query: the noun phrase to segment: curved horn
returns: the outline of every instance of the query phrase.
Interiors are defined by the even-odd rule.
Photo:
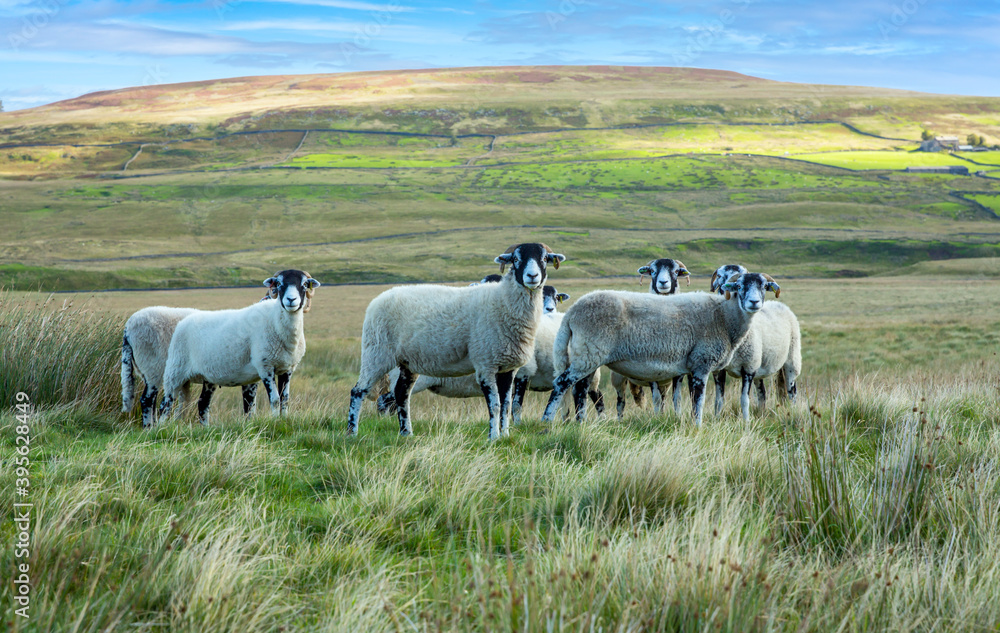
[[[309,312],[311,308],[311,301],[313,296],[315,292],[315,288],[306,288],[306,295],[304,301],[303,309],[303,313]],[[312,277],[307,271],[302,271],[304,275],[307,280],[311,279]]]
[[[675,263],[683,270],[687,271],[687,275],[684,275],[686,279],[686,285],[690,287],[691,279],[690,272],[686,266],[679,260],[674,259]]]
[[[516,249],[518,245],[513,245],[504,251],[503,255],[513,253]],[[505,263],[501,262],[499,270],[501,275],[504,274],[505,268]]]
[[[761,273],[762,275],[769,283],[774,284],[775,289],[774,292],[775,298],[780,298],[780,287],[774,279],[769,275],[765,273]]]
[[[740,277],[739,272],[730,276],[726,283],[734,282]],[[725,291],[725,299],[728,300],[730,299],[732,295],[730,291]]]
[[[539,243],[546,251],[546,252],[551,254],[556,253],[551,248],[544,243]],[[557,271],[559,268],[559,263],[560,263],[558,259],[553,259],[552,264]]]
[[[713,274],[711,280],[710,287],[714,293],[715,289],[716,291],[716,281],[718,277],[718,271],[716,270]]]

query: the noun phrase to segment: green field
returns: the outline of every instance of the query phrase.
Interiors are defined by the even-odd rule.
[[[941,152],[863,151],[852,151],[848,152],[830,152],[813,154],[809,153],[797,154],[792,158],[854,170],[873,169],[904,170],[908,167],[957,166],[965,166],[971,171],[978,169],[976,165],[953,154]],[[986,160],[997,160],[985,155]]]
[[[779,275],[823,276],[908,274],[921,263],[994,256],[987,246],[1000,238],[993,199],[1000,190],[996,178],[906,174],[908,165],[967,165],[971,172],[992,171],[998,152],[916,153],[920,130],[995,138],[994,101],[842,87],[804,87],[706,71],[549,68],[382,73],[290,79],[278,77],[136,89],[83,100],[0,116],[0,148],[0,199],[9,231],[0,240],[0,286],[47,290],[242,285],[283,264],[303,266],[331,282],[470,279],[469,265],[517,240],[540,239],[560,245],[570,258],[566,268],[579,278],[627,274],[640,260],[678,253],[704,273],[728,258],[749,261]],[[166,123],[193,99],[208,103],[189,124]],[[78,145],[34,146],[30,143],[72,142]],[[125,144],[103,147],[86,145],[109,140]],[[468,259],[439,254],[465,252]],[[140,106],[150,96],[157,106]]]
[[[782,298],[803,322],[803,369],[796,406],[774,404],[744,424],[731,394],[722,416],[707,415],[703,429],[693,430],[687,413],[655,415],[629,404],[624,422],[608,418],[540,424],[543,395],[528,394],[525,425],[514,428],[510,439],[489,445],[481,400],[455,401],[423,393],[414,398],[414,437],[399,439],[396,422],[366,408],[357,440],[343,437],[347,399],[358,368],[358,333],[365,305],[386,286],[323,286],[305,323],[310,349],[292,383],[291,417],[238,416],[237,389],[221,389],[207,429],[187,417],[146,433],[138,429],[137,412],[121,415],[117,381],[121,323],[130,311],[153,302],[215,308],[243,305],[260,297],[259,289],[65,295],[4,295],[0,306],[0,396],[8,403],[23,389],[40,408],[31,419],[31,492],[37,527],[31,542],[33,619],[27,627],[18,619],[11,630],[82,630],[257,631],[536,630],[756,631],[911,630],[929,626],[942,631],[991,630],[1000,619],[995,597],[1000,524],[995,511],[1000,479],[992,465],[1000,456],[996,389],[1000,286],[996,280],[964,281],[927,275],[902,278],[825,280],[782,279]],[[577,298],[593,287],[639,288],[635,281],[567,281],[561,268],[550,282]],[[2,413],[0,443],[13,452],[15,417]],[[14,540],[13,522],[4,520],[0,536]],[[13,491],[14,470],[6,469],[0,478]],[[5,548],[0,561],[10,568],[14,549]],[[11,605],[11,584],[5,583],[0,598]],[[698,276],[691,289],[706,288],[709,278]]]
[[[1000,99],[942,96],[868,88],[787,84],[717,71],[660,68],[514,67],[244,78],[113,91],[26,111],[0,113],[0,349],[0,443],[14,455],[18,391],[32,399],[30,470],[32,621],[12,615],[14,583],[1,586],[2,620],[13,631],[387,631],[997,631],[1000,569],[998,345],[1000,341],[1000,152],[915,153],[922,130],[1000,141]],[[358,439],[344,438],[348,394],[358,376],[361,320],[370,300],[395,283],[438,281],[467,284],[497,270],[492,260],[512,243],[541,240],[568,257],[549,282],[576,298],[595,288],[646,289],[635,269],[656,257],[677,257],[693,272],[689,291],[706,290],[715,267],[734,261],[775,276],[802,326],[803,364],[798,403],[769,403],[744,424],[732,392],[723,411],[694,430],[688,412],[655,414],[629,404],[624,421],[591,415],[587,422],[539,423],[544,394],[528,394],[524,425],[490,446],[482,400],[450,401],[425,392],[414,397],[412,438],[366,404]],[[292,382],[292,416],[241,418],[237,389],[220,389],[208,428],[186,417],[140,432],[137,412],[120,413],[119,363],[122,325],[132,311],[151,304],[233,309],[260,299],[262,279],[294,266],[324,282],[305,321],[309,349]],[[916,165],[966,165],[971,176],[905,173]],[[17,536],[8,503],[0,535],[12,544]],[[6,491],[21,487],[13,466],[0,473]],[[13,570],[14,549],[3,549],[0,564]],[[614,394],[605,371],[604,396],[614,412]]]

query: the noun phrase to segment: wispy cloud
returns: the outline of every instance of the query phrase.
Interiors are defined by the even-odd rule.
[[[110,89],[147,82],[151,65],[158,67],[153,80],[189,81],[224,77],[233,68],[251,74],[513,64],[600,64],[685,65],[733,70],[780,80],[894,87],[941,92],[967,92],[971,84],[979,94],[1000,94],[1000,77],[992,69],[1000,66],[1000,16],[994,0],[971,0],[961,3],[890,0],[827,0],[819,4],[791,0],[706,0],[698,4],[683,0],[478,0],[474,3],[441,0],[0,0],[0,79],[9,85],[2,97],[8,109],[29,99],[6,95],[41,84],[61,96],[82,85]],[[958,68],[955,59],[969,62]]]

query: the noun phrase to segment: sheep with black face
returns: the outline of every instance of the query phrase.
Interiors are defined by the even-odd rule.
[[[276,300],[263,301],[239,310],[204,311],[190,315],[178,324],[171,339],[164,376],[164,399],[160,408],[161,415],[169,412],[178,393],[190,382],[200,380],[206,383],[198,405],[200,421],[207,424],[210,402],[215,386],[235,386],[252,384],[259,380],[263,382],[271,403],[272,413],[287,413],[290,379],[306,350],[303,321],[319,282],[302,270],[290,269],[279,272],[263,282]]]
[[[162,306],[152,306],[137,311],[127,320],[124,330],[121,359],[122,413],[130,413],[135,403],[135,373],[144,381],[144,391],[139,400],[143,427],[148,427],[156,422],[156,401],[163,385],[163,377],[171,338],[180,320],[200,311],[192,308],[178,308]],[[251,415],[255,409],[256,383],[243,386],[243,408],[246,415]],[[182,400],[186,400],[186,389],[179,393]],[[265,296],[264,300],[269,300],[269,296]]]
[[[356,434],[363,400],[370,390],[395,366],[400,370],[393,393],[402,436],[412,434],[409,407],[409,397],[413,383],[420,374],[449,377],[473,374],[485,398],[489,414],[489,439],[493,440],[509,434],[507,415],[510,406],[514,373],[533,359],[535,335],[544,310],[543,289],[549,264],[557,267],[566,258],[540,243],[526,243],[513,246],[495,259],[503,271],[508,265],[512,269],[498,282],[458,288],[436,285],[400,286],[382,293],[368,305],[362,330],[361,366],[358,382],[352,390],[348,416],[348,435]]]
[[[542,392],[551,391],[554,378],[553,361],[553,341],[563,315],[557,311],[556,305],[571,298],[568,294],[558,292],[554,286],[546,285],[543,290],[544,304],[543,316],[536,331],[534,358],[515,373],[512,403],[512,420],[515,425],[519,423],[525,395],[528,390]],[[482,397],[482,393],[474,374],[457,377],[438,377],[422,374],[414,382],[411,395],[427,390],[437,395],[452,398]],[[388,375],[389,388],[377,398],[377,407],[380,414],[395,412],[394,388],[399,376],[399,368],[394,368]],[[598,413],[604,413],[603,396],[598,387],[600,376],[599,371],[586,385],[586,393],[593,401]],[[495,283],[503,279],[498,275],[492,275],[477,283]]]
[[[763,409],[766,403],[766,390],[764,378],[777,374],[779,383],[778,398],[795,401],[797,390],[796,381],[801,369],[801,334],[797,318],[790,308],[779,302],[767,302],[753,322],[746,338],[736,351],[731,362],[725,369],[714,373],[716,388],[715,411],[718,416],[723,408],[726,378],[727,374],[741,379],[741,413],[744,420],[749,419],[749,395],[752,384],[756,381],[758,396],[758,408]],[[713,291],[724,295],[722,287],[726,279],[746,272],[745,268],[739,265],[729,264],[719,268],[713,276],[711,287]]]
[[[779,292],[780,288],[769,276],[758,273],[746,273],[732,278],[722,286],[726,297],[700,292],[667,297],[658,297],[642,293],[611,291],[596,291],[583,296],[565,315],[554,345],[556,369],[560,371],[544,415],[543,421],[552,421],[562,396],[567,389],[603,364],[631,379],[658,383],[688,373],[696,426],[701,424],[705,384],[710,372],[725,368],[747,335],[754,317],[762,310],[765,291]]]
[[[679,278],[683,277],[690,286],[690,273],[681,261],[668,258],[661,258],[651,261],[637,270],[641,279],[648,275],[650,279],[649,294],[664,296],[673,296],[679,291]],[[619,420],[623,418],[625,405],[625,386],[627,385],[637,405],[643,407],[645,403],[644,387],[650,387],[652,395],[655,412],[660,412],[666,392],[666,384],[631,381],[616,372],[611,372],[611,383],[616,392],[617,399],[616,406]],[[678,376],[672,379],[673,401],[675,411],[680,413],[680,399],[683,376]]]

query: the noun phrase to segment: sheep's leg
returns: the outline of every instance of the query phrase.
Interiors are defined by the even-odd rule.
[[[525,396],[529,382],[528,378],[515,378],[513,385],[512,414],[512,423],[518,426],[521,422],[521,415],[523,404],[523,400]]]
[[[757,387],[758,403],[757,403],[759,411],[763,411],[766,406],[766,387],[764,383],[764,379],[760,377],[756,382]]]
[[[273,368],[266,368],[260,372],[260,377],[263,383],[268,396],[271,407],[272,416],[278,415],[280,408],[280,395],[276,380],[275,373]]]
[[[721,414],[724,404],[725,388],[727,376],[727,372],[724,370],[715,372],[714,376],[716,388],[715,391],[715,414],[717,415]]]
[[[786,395],[789,400],[794,403],[797,395],[797,383],[796,385],[797,374],[792,365],[786,365],[781,371],[780,376],[784,385],[778,385],[782,388],[779,392],[779,397]]]
[[[741,377],[742,381],[741,390],[741,396],[740,400],[742,416],[744,421],[749,421],[749,410],[750,406],[749,401],[749,394],[753,383],[754,373],[747,372],[741,370]]]
[[[593,373],[585,379],[588,386],[588,394],[595,407],[595,409],[598,415],[603,415],[605,410],[603,394],[600,390],[594,375]]]
[[[140,403],[142,419],[142,428],[150,428],[156,421],[156,412],[155,408],[158,391],[156,387],[146,383],[143,395],[140,398]]]
[[[681,411],[683,375],[679,376],[672,377],[672,391],[673,407],[676,414],[680,415]]]
[[[631,381],[628,381],[629,388],[632,394],[635,404],[640,408],[645,408],[645,393],[643,388]]]
[[[256,404],[257,384],[256,383],[249,385],[244,385],[242,388],[242,402],[244,415],[248,417],[252,416],[256,410]]]
[[[653,409],[655,414],[660,414],[662,411],[663,399],[663,395],[657,382],[651,382],[650,384],[652,401],[653,403]]]
[[[497,382],[497,374],[481,374],[477,371],[477,381],[484,395],[489,414],[489,440],[492,441],[500,437],[498,425],[501,405]]]
[[[395,384],[393,391],[399,423],[399,429],[400,436],[407,436],[412,435],[412,427],[409,410],[409,398],[413,383],[416,379],[416,375],[411,372],[406,366],[399,365],[399,376]]]
[[[164,418],[173,415],[174,411],[173,410],[174,398],[173,394],[165,391],[165,395],[159,406],[158,418]],[[152,424],[148,426],[144,426],[144,428],[150,428]]]
[[[277,387],[279,392],[280,404],[280,414],[283,416],[287,415],[290,395],[290,384],[291,372],[276,375],[277,383]]]
[[[696,427],[701,428],[704,401],[705,397],[705,389],[708,372],[695,374],[695,373],[689,374],[689,388],[691,396],[693,408],[693,416]]]
[[[381,415],[393,414],[396,410],[395,398],[392,392],[387,392],[378,397],[376,404],[377,411]]]
[[[202,389],[198,403],[198,412],[199,420],[202,424],[207,426],[209,422],[209,410],[212,397],[217,386],[213,383],[205,382],[202,387]]]
[[[578,422],[582,422],[586,418],[587,398],[587,389],[586,378],[573,385],[573,400],[576,419]]]
[[[511,416],[514,372],[515,371],[497,372],[497,383],[498,395],[501,406],[500,413],[499,430],[501,437],[509,437],[509,420]]]
[[[553,422],[556,412],[557,412],[563,396],[571,387],[597,369],[597,367],[582,371],[569,367],[559,375],[554,382],[553,390],[545,409],[542,420],[549,423]]]
[[[122,407],[122,413],[129,413],[134,405],[134,393],[135,389],[134,370],[134,353],[128,338],[127,334],[123,335],[121,363]]]
[[[623,383],[615,386],[616,394],[616,406],[618,418],[619,421],[623,420],[625,404],[625,383]]]

